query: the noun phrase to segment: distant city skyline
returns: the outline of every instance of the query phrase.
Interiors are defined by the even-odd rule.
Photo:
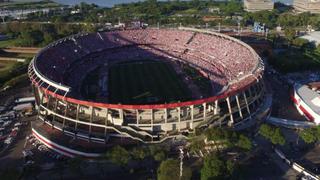
[[[128,3],[143,1],[145,0],[106,0],[108,1],[104,0],[52,0],[58,3],[59,3],[67,5],[73,5],[78,4],[81,2],[85,2],[90,4],[93,3],[103,7],[111,7],[117,4]],[[292,4],[293,0],[272,0],[275,2],[281,2],[285,4]],[[31,1],[41,1],[39,0],[13,0],[16,1],[24,2]],[[169,1],[167,0],[157,0],[160,1]],[[184,0],[187,1],[189,0]]]

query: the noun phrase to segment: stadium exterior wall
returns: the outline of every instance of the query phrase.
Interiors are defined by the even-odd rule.
[[[194,129],[202,125],[207,126],[211,124],[232,126],[236,126],[247,120],[252,118],[252,116],[263,102],[265,95],[265,88],[263,80],[259,80],[250,84],[242,89],[236,90],[231,93],[224,94],[206,99],[180,103],[157,106],[148,106],[146,108],[122,105],[112,105],[88,102],[60,96],[43,88],[34,87],[40,118],[49,122],[56,127],[73,132],[77,135],[82,134],[90,138],[97,138],[103,140],[107,139],[115,134],[126,136],[142,142],[159,142],[171,136],[177,135],[183,132],[193,132]]]
[[[69,157],[73,157],[80,156],[88,158],[95,158],[100,156],[100,154],[96,153],[86,153],[79,151],[74,150],[63,146],[56,143],[48,139],[44,136],[42,135],[34,129],[32,129],[32,133],[34,137],[35,137],[41,142],[51,149],[65,156]]]

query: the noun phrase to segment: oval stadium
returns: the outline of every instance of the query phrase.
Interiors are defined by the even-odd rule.
[[[116,144],[130,145],[140,143],[152,144],[166,142],[185,137],[199,129],[204,129],[208,127],[223,126],[239,130],[253,126],[257,120],[261,119],[268,115],[271,103],[263,80],[264,66],[263,62],[257,53],[248,45],[234,38],[218,33],[189,28],[169,29],[147,29],[119,30],[86,34],[78,34],[67,37],[50,44],[39,52],[29,65],[28,73],[34,90],[38,112],[37,120],[32,122],[32,131],[35,137],[50,148],[67,156],[75,156],[96,157],[110,147]]]

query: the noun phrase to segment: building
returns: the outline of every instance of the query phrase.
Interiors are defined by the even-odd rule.
[[[312,83],[304,85],[299,84],[295,84],[293,93],[292,97],[291,97],[296,107],[300,114],[304,115],[308,120],[317,124],[320,124],[320,84],[319,82],[317,83]]]
[[[293,0],[293,5],[294,9],[298,11],[299,12],[307,12],[316,13],[320,13],[320,1],[318,0]]]
[[[274,8],[274,2],[271,0],[244,0],[244,10],[250,12],[254,12],[266,10],[273,10]]]
[[[224,126],[234,129],[243,129],[253,126],[257,120],[262,119],[269,114],[271,97],[268,93],[263,79],[264,67],[263,62],[256,52],[248,45],[234,38],[218,33],[189,28],[169,29],[148,29],[138,29],[74,35],[55,42],[42,49],[29,65],[28,73],[35,93],[37,108],[39,112],[37,120],[32,122],[32,132],[38,139],[52,149],[67,156],[74,156],[97,157],[112,145],[119,144],[135,144],[140,143],[147,144],[160,143],[178,138],[182,138],[200,128],[219,126]],[[160,61],[177,64],[184,64],[199,70],[201,74],[209,79],[213,89],[210,97],[196,98],[191,100],[152,104],[112,104],[108,102],[99,100],[95,101],[86,99],[79,93],[82,80],[94,67],[103,66],[110,67],[115,64],[143,58],[155,58]],[[101,91],[109,91],[102,84]]]

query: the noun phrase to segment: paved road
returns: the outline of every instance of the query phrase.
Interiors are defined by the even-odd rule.
[[[281,75],[277,74],[270,74],[266,73],[266,79],[268,83],[271,87],[273,92],[273,99],[272,116],[274,116],[280,118],[298,120],[302,121],[306,121],[305,117],[299,114],[299,113],[293,104],[292,100],[290,98],[290,91],[289,87],[287,83],[281,80]]]
[[[271,146],[271,143],[266,141],[265,139],[259,136],[255,138],[256,143],[257,141],[258,147],[262,149],[264,155],[271,160],[272,160],[273,163],[277,165],[277,169],[278,167],[282,172],[282,177],[279,179],[296,179],[296,177],[300,174],[294,170],[285,162],[275,153]]]

